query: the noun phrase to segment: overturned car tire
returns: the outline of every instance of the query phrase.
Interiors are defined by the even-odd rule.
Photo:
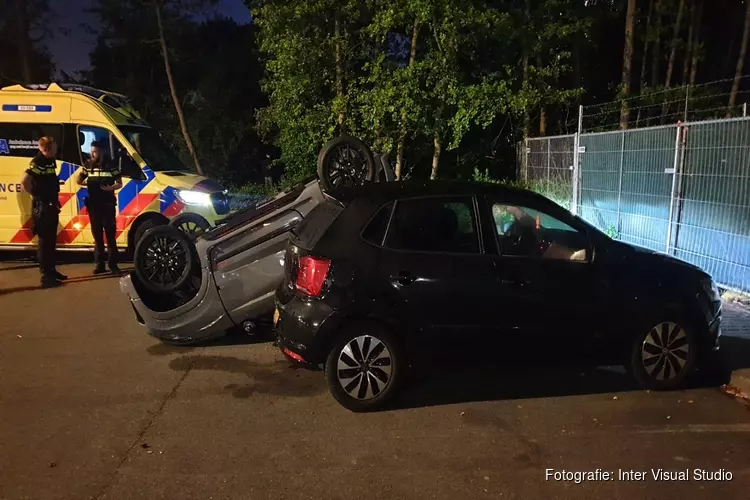
[[[358,186],[374,180],[375,172],[375,162],[371,150],[360,140],[352,136],[344,135],[335,138],[325,144],[318,155],[317,166],[318,176],[324,190],[330,190],[334,188]]]
[[[156,293],[173,293],[185,286],[189,281],[198,262],[194,246],[187,235],[178,229],[167,225],[160,225],[152,228],[145,232],[136,246],[134,256],[135,271],[138,277],[145,287]]]

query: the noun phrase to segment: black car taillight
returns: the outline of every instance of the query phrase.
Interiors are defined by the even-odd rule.
[[[300,292],[311,297],[317,297],[321,293],[330,268],[330,260],[323,258],[306,256],[300,257],[297,268],[297,273],[295,281],[295,288]]]

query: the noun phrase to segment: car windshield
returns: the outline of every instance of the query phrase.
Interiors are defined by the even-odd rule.
[[[178,157],[163,141],[156,131],[148,127],[134,126],[120,126],[120,130],[133,147],[136,149],[152,171],[187,171],[189,170]]]

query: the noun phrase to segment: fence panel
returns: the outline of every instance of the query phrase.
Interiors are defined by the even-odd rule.
[[[675,165],[675,152],[676,126],[626,131],[625,133],[620,210],[620,225],[616,237],[622,241],[642,246],[653,250],[665,252],[669,223],[673,176],[672,170]]]
[[[575,135],[566,135],[553,137],[537,138],[531,138],[527,140],[525,178],[532,189],[548,197],[568,209],[572,206],[573,168]]]
[[[672,252],[676,257],[699,266],[711,274],[716,281],[727,287],[742,291],[750,291],[750,120],[729,121],[691,124],[684,129],[684,151],[679,170],[672,234]]]
[[[622,241],[662,252],[666,251],[709,272],[722,287],[750,293],[750,119],[732,119],[682,124],[679,128],[675,125],[601,133],[580,134],[580,140],[577,213],[601,230]],[[524,175],[531,188],[570,208],[576,181],[573,174],[575,135],[527,139]]]
[[[618,132],[609,133],[581,135],[579,142],[581,148],[579,168],[579,189],[578,214],[583,218],[601,230],[613,236],[618,226],[619,190],[618,192],[622,155],[622,133]]]

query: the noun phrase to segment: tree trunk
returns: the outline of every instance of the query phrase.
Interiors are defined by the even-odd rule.
[[[697,0],[697,12],[695,20],[694,36],[692,52],[692,61],[689,82],[691,86],[695,85],[697,74],[697,68],[700,56],[701,43],[700,40],[700,30],[703,8],[703,0]]]
[[[650,0],[646,24],[646,33],[643,50],[640,77],[640,84],[639,91],[642,93],[646,85],[646,74],[648,55],[649,44],[651,35],[651,23],[654,5],[654,0]]]
[[[397,180],[401,180],[406,134],[407,134],[406,125],[407,112],[404,108],[401,115],[401,127],[402,127],[397,147],[397,153],[395,171],[395,176]],[[413,26],[412,33],[409,64],[409,68],[412,68],[415,64],[419,25],[418,19],[415,19]]]
[[[639,91],[642,96],[647,84],[646,79],[646,75],[648,56],[648,51],[651,35],[652,37],[651,28],[651,24],[654,6],[654,0],[650,0],[646,24],[646,33],[644,41],[644,46],[642,56],[642,61],[640,75]],[[636,119],[636,129],[639,125],[641,117],[642,107],[639,106]]]
[[[17,35],[16,41],[18,48],[18,55],[21,62],[22,76],[24,85],[33,83],[33,78],[30,61],[30,47],[31,43],[29,34],[30,26],[27,7],[27,0],[16,0],[16,11],[17,15],[16,19]]]
[[[541,137],[545,136],[546,134],[547,127],[546,112],[545,108],[544,103],[540,104],[539,129],[539,133]],[[542,59],[540,55],[537,55],[537,67],[540,68],[542,67]]]
[[[434,134],[434,147],[432,165],[430,180],[436,180],[437,176],[439,164],[439,160],[441,152],[441,145],[439,135],[436,131]]]
[[[660,44],[662,24],[662,6],[663,0],[656,0],[655,9],[655,17],[656,21],[655,26],[655,37],[652,58],[652,63],[651,76],[652,80],[651,85],[654,87],[658,85],[659,81],[658,81],[660,61]]]
[[[523,88],[526,89],[528,85],[529,71],[529,47],[524,47],[523,63]],[[525,141],[528,138],[530,133],[530,115],[528,110],[528,106],[524,106],[523,125],[523,137]],[[530,22],[531,24],[530,5],[531,0],[525,0],[525,20],[526,18],[527,29],[531,29]]]
[[[691,59],[692,48],[694,32],[695,19],[697,10],[694,4],[693,6],[692,0],[689,0],[690,17],[687,42],[685,47],[684,62],[682,80],[682,85],[688,85],[689,71]]]
[[[748,38],[750,34],[750,2],[747,2],[747,6],[742,39],[740,48],[740,52],[737,61],[735,75],[729,99],[727,110],[726,117],[730,118],[732,114],[732,108],[735,106],[737,94],[738,93],[746,55],[748,42]]]
[[[685,0],[680,0],[677,15],[675,22],[672,39],[670,50],[670,55],[665,80],[665,88],[668,89],[671,87],[671,80],[676,58],[676,51],[679,38],[681,24],[684,8]],[[666,121],[669,105],[668,101],[669,93],[665,93],[662,107],[661,120],[662,125]]]
[[[344,123],[345,119],[345,112],[343,107],[344,91],[342,44],[340,36],[340,15],[338,10],[335,15],[334,29],[335,45],[336,82],[336,92],[339,104],[338,115],[337,121],[340,135],[345,133],[345,127]]]
[[[173,102],[178,118],[183,137],[185,141],[187,148],[193,160],[197,172],[201,175],[204,175],[190,137],[180,101],[178,97],[169,59],[168,51],[161,17],[161,4],[154,1],[154,6],[156,14],[159,36],[163,57],[165,70]]]
[[[670,89],[672,75],[675,63],[677,46],[679,38],[681,24],[684,8],[685,0],[680,0],[677,15],[675,22],[668,64],[665,81],[665,87]]]
[[[628,0],[625,27],[625,38],[623,58],[622,83],[622,87],[621,92],[622,98],[620,120],[620,129],[624,130],[628,128],[629,116],[630,111],[629,108],[628,98],[630,90],[632,67],[635,14],[636,0]]]
[[[528,138],[530,134],[530,117],[527,104],[524,108],[523,117],[523,136],[524,140]],[[523,61],[523,86],[524,90],[527,87],[529,68],[528,56],[524,54]]]

